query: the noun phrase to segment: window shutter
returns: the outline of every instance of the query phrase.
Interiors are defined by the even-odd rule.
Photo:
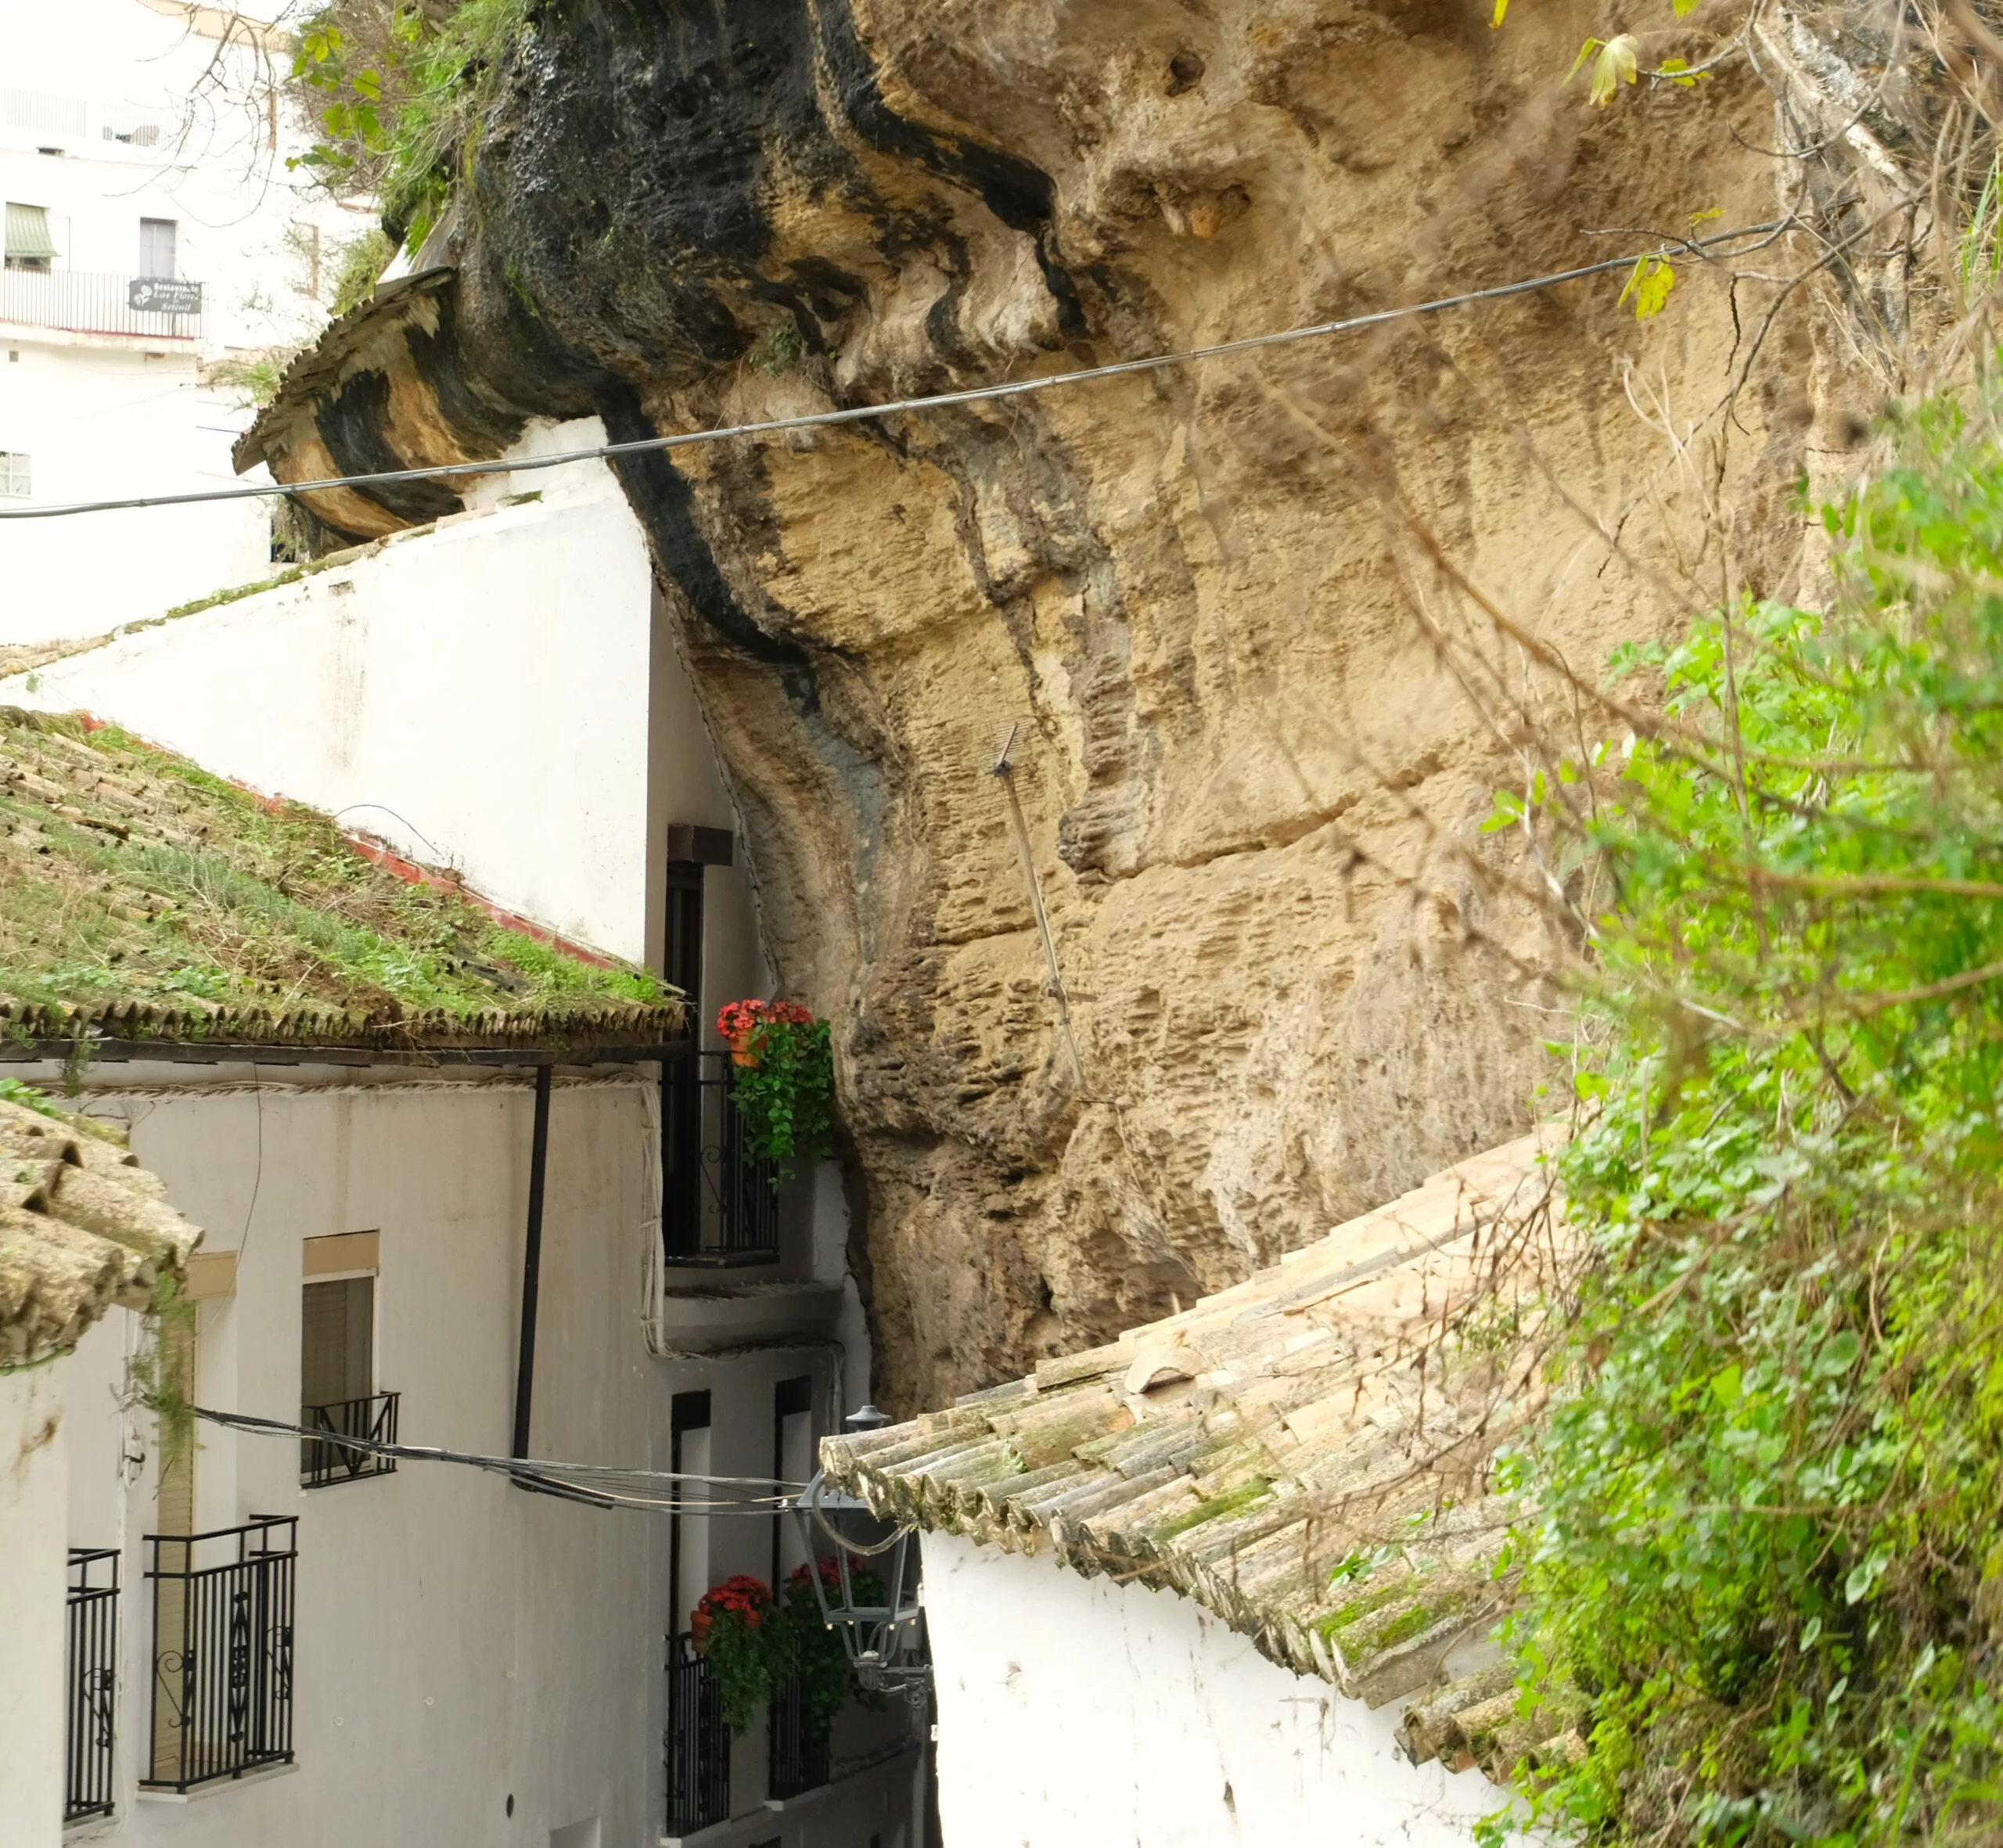
[[[301,1404],[309,1406],[333,1404],[366,1397],[372,1393],[373,1278],[360,1278],[304,1284],[302,1299]]]
[[[47,210],[44,207],[6,202],[5,257],[9,259],[47,261],[59,255],[49,229]]]

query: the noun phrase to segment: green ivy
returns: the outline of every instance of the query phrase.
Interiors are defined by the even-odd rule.
[[[1583,1711],[1584,1752],[1534,1754],[1519,1775],[1537,1825],[1593,1843],[1873,1844],[1990,1841],[2003,1833],[2003,455],[1995,392],[1922,404],[1894,427],[1893,462],[1826,521],[1838,547],[1835,597],[1820,611],[1753,602],[1702,619],[1673,645],[1624,650],[1619,676],[1658,676],[1667,718],[1541,774],[1525,796],[1499,798],[1493,824],[1537,833],[1583,900],[1598,970],[1577,1053],[1584,1127],[1561,1161],[1569,1212],[1591,1257],[1562,1352],[1553,1415],[1511,1465],[1539,1512],[1514,1540],[1523,1591],[1506,1634],[1518,1659],[1523,1737]]]

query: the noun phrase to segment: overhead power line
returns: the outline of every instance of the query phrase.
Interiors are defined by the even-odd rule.
[[[744,1478],[509,1458],[390,1442],[244,1414],[196,1407],[196,1417],[250,1435],[316,1441],[341,1450],[404,1461],[452,1464],[498,1474],[520,1486],[602,1507],[628,1507],[646,1512],[717,1514],[737,1513],[768,1517],[789,1512],[804,1486],[773,1478]]]
[[[879,418],[1005,399],[1319,339],[1538,291],[1567,282],[1634,268],[1639,263],[1714,252],[1720,246],[1783,231],[1790,221],[1778,220],[1660,245],[1649,250],[1419,303],[1199,347],[994,385],[601,445],[530,458],[461,463],[348,475],[295,483],[264,484],[52,505],[0,509],[0,521],[39,519],[375,487],[488,474],[527,473],[596,459],[613,460],[710,443],[848,424]]]

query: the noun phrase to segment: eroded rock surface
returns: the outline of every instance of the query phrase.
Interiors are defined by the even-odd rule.
[[[1476,831],[1494,787],[1523,775],[1506,709],[1533,666],[1440,581],[1428,541],[1589,678],[1616,638],[1652,633],[1689,598],[1706,518],[1782,513],[1811,444],[1836,446],[1806,319],[1784,311],[1734,423],[1706,422],[1771,295],[1684,264],[1669,311],[1640,325],[1605,275],[1372,332],[1044,394],[621,464],[744,815],[785,987],[833,1018],[888,1405],[910,1411],[1171,1310],[1529,1124],[1548,1023],[1545,927],[1483,878],[1514,851]],[[1604,111],[1559,81],[1600,13],[1579,4],[1519,5],[1499,33],[1473,0],[982,0],[564,1],[541,13],[473,157],[473,185],[440,251],[460,272],[404,302],[399,332],[262,427],[280,474],[494,454],[527,415],[599,414],[619,438],[1056,372],[1483,287],[1631,250],[1713,209],[1707,230],[1775,218],[1771,99],[1729,70],[1697,93],[1638,88]],[[1082,1084],[1061,1041],[994,755],[1012,724],[1019,787],[1074,1022]],[[1782,517],[1741,567],[1782,588],[1796,561]],[[437,489],[368,497],[392,526],[448,510]],[[384,523],[330,501],[322,516],[355,532]],[[1680,467],[1663,432],[1697,426],[1698,447]]]

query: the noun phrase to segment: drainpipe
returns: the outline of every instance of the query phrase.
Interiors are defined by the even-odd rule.
[[[532,1400],[552,1070],[546,1062],[536,1067],[529,1188],[512,1457],[519,1459],[527,1458]]]

